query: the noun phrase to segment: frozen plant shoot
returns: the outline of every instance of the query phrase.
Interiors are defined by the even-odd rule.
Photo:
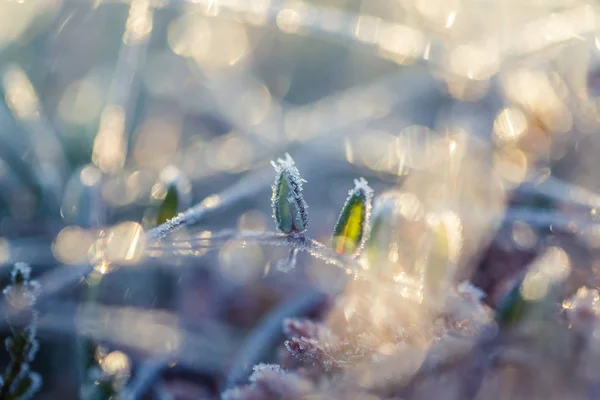
[[[306,209],[307,205],[302,194],[302,186],[306,181],[302,179],[296,166],[290,155],[286,152],[285,159],[279,159],[271,162],[277,174],[272,189],[272,208],[277,230],[282,233],[305,239],[304,234],[308,222]],[[369,217],[373,192],[364,178],[354,180],[355,186],[349,193],[333,232],[332,248],[338,253],[344,256],[354,257],[358,256],[364,244],[366,237],[367,225]],[[295,266],[298,249],[293,248],[287,258],[277,263],[278,269],[285,272],[290,270]]]
[[[354,179],[355,187],[350,192],[341,212],[333,232],[332,246],[334,250],[340,254],[351,256],[357,256],[363,247],[366,236],[366,229],[370,213],[373,192],[364,178]]]
[[[286,234],[295,233],[302,233],[306,230],[307,222],[307,205],[302,195],[302,184],[306,181],[301,178],[298,170],[293,160],[290,155],[286,153],[285,159],[278,159],[277,162],[271,161],[277,173],[274,185],[272,187],[272,200],[273,216],[276,222],[276,226],[279,231]]]

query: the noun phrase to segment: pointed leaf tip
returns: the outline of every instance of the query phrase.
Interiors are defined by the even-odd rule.
[[[145,214],[143,223],[145,228],[155,227],[161,225],[174,218],[181,212],[191,206],[191,183],[185,174],[174,166],[168,166],[162,170],[156,183],[153,187],[150,200],[150,205]]]
[[[179,196],[176,185],[172,185],[167,188],[167,192],[159,207],[157,216],[156,225],[160,225],[173,218],[178,214],[179,202]]]
[[[281,232],[288,234],[294,232],[301,233],[306,230],[307,222],[307,214],[306,210],[307,206],[302,195],[302,185],[305,181],[301,178],[298,170],[293,160],[287,152],[284,159],[278,159],[277,162],[271,162],[277,173],[274,185],[272,187],[272,199],[273,217],[275,220],[277,229]]]
[[[351,256],[357,256],[362,249],[366,236],[366,232],[370,215],[373,192],[364,178],[354,179],[355,187],[349,193],[348,197],[342,209],[337,222],[334,228],[332,242],[333,249],[340,254]]]

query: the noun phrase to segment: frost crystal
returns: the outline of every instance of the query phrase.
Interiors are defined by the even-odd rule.
[[[486,295],[481,289],[477,287],[472,285],[469,281],[464,281],[459,284],[457,288],[457,292],[461,295],[466,298],[473,299],[479,301],[483,300]]]
[[[248,378],[250,382],[255,382],[260,380],[264,375],[266,373],[274,372],[282,375],[286,372],[279,365],[275,364],[269,364],[261,363],[254,366],[252,375]]]
[[[330,371],[338,367],[338,362],[317,340],[305,337],[293,338],[290,340],[284,342],[284,344],[287,349],[297,361],[310,366],[321,366],[326,371]]]
[[[354,179],[355,187],[349,193],[348,197],[343,207],[333,232],[333,237],[332,244],[335,251],[341,254],[352,256],[357,256],[363,248],[365,240],[367,236],[367,227],[370,216],[373,191],[368,185],[368,183],[364,178]]]
[[[314,322],[308,319],[303,319],[289,318],[284,320],[283,327],[284,334],[290,338],[299,338],[303,337],[318,340],[321,346],[328,347],[337,343],[339,339],[336,336],[330,329],[323,324]]]
[[[290,155],[286,153],[285,159],[278,159],[277,162],[271,162],[277,174],[272,190],[272,200],[273,217],[276,221],[277,229],[283,233],[301,233],[305,231],[308,222],[306,209],[307,205],[302,195],[302,184],[306,181],[301,178],[298,170],[293,160]]]
[[[271,400],[282,399],[291,400],[302,399],[314,390],[312,383],[306,379],[294,373],[286,373],[279,365],[273,364],[259,364],[253,367],[254,371],[250,378],[250,384],[231,389],[223,393],[221,397],[224,400]]]

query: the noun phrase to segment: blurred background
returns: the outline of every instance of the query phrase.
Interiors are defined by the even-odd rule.
[[[274,267],[289,249],[253,241],[213,239],[218,231],[275,231],[271,213],[271,187],[275,174],[269,162],[290,152],[303,176],[309,219],[308,235],[326,244],[354,178],[365,177],[377,194],[400,190],[401,217],[412,222],[401,226],[401,267],[389,267],[384,273],[391,281],[432,255],[432,227],[443,224],[448,283],[469,279],[487,293],[486,303],[494,307],[519,278],[529,282],[520,294],[527,300],[542,298],[560,280],[565,297],[583,284],[595,288],[600,267],[593,254],[600,246],[599,212],[600,128],[600,10],[594,1],[401,0],[128,0],[0,0],[0,258],[4,283],[14,262],[29,262],[42,287],[40,330],[41,350],[33,366],[45,377],[39,399],[78,398],[94,363],[109,376],[111,389],[123,385],[151,360],[167,360],[183,369],[157,380],[167,399],[216,398],[249,333],[264,323],[263,317],[292,297],[315,289],[333,297],[345,288],[356,269],[332,266],[307,254],[299,254],[297,268],[286,274]],[[199,203],[196,223],[154,244],[158,210],[172,187],[177,187],[173,213]],[[539,255],[561,271],[536,269],[527,281],[527,264]]]

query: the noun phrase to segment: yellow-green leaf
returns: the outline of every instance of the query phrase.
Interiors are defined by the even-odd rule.
[[[367,181],[362,178],[355,181],[355,188],[350,191],[347,199],[343,207],[333,232],[332,245],[333,249],[340,254],[351,256],[357,255],[360,251],[366,237],[366,229],[371,207],[372,189],[368,186]]]
[[[173,218],[178,214],[179,202],[179,197],[176,185],[172,185],[167,188],[167,192],[159,207],[158,212],[156,223],[158,225],[162,224],[167,221]]]

